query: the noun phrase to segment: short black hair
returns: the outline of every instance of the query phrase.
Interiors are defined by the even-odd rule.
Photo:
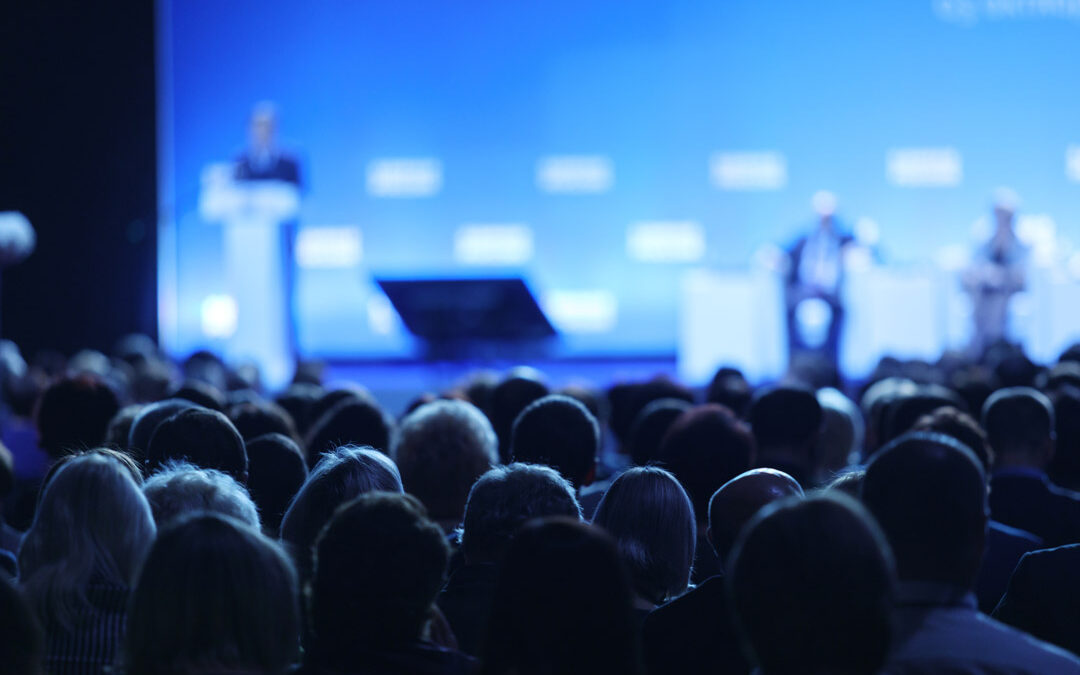
[[[370,446],[384,453],[389,453],[393,430],[392,421],[380,407],[372,401],[357,397],[346,397],[321,416],[309,431],[307,445],[309,466],[314,467],[322,455],[344,445]]]
[[[126,449],[136,460],[145,462],[147,452],[151,439],[159,424],[180,411],[200,407],[190,401],[178,399],[168,399],[145,405],[134,419],[130,429]]]
[[[694,406],[690,403],[681,399],[666,398],[653,401],[640,411],[630,428],[626,444],[632,461],[636,466],[644,466],[656,460],[663,438],[679,416]]]
[[[535,401],[522,411],[514,422],[510,452],[512,461],[547,465],[555,469],[576,487],[585,486],[594,468],[599,447],[599,427],[594,416],[578,400],[562,395],[549,395]]]
[[[444,582],[449,555],[448,545],[441,528],[429,519],[422,504],[410,495],[376,492],[363,495],[339,508],[317,539],[315,570],[309,598],[314,657],[319,666],[347,671],[357,664],[356,653],[366,647],[390,648],[408,645],[418,640],[432,605]]]
[[[548,386],[528,373],[515,373],[505,378],[490,391],[487,401],[487,406],[484,411],[487,416],[498,439],[498,454],[500,463],[508,463],[513,461],[511,451],[513,427],[521,412],[533,402],[546,396],[550,393]]]
[[[66,453],[100,445],[104,442],[109,423],[120,409],[117,395],[101,380],[89,374],[82,374],[74,376],[61,378],[46,388],[38,401],[35,414],[40,446],[50,458],[55,459]]]
[[[281,675],[293,664],[298,653],[299,612],[297,576],[290,562],[276,544],[253,529],[218,514],[200,513],[174,522],[158,534],[132,591],[128,616],[124,669],[132,675],[182,671],[209,663],[223,671],[254,672]]]
[[[751,521],[736,544],[727,581],[737,627],[764,675],[803,672],[828,672],[869,675],[882,669],[890,647],[894,571],[889,549],[875,522],[856,500],[832,493],[824,493],[804,499],[792,498],[768,506]]]
[[[230,475],[243,485],[247,482],[248,460],[244,442],[237,430],[223,413],[203,408],[191,408],[180,411],[157,425],[147,449],[147,463],[152,472],[171,460],[183,460],[202,468],[216,469]]]
[[[299,443],[298,433],[291,417],[287,411],[275,403],[259,399],[255,399],[234,404],[228,408],[227,415],[246,442],[258,437],[273,433],[281,434]]]
[[[912,431],[924,431],[941,433],[951,437],[958,441],[974,453],[979,460],[985,472],[989,473],[993,466],[993,451],[990,446],[987,434],[973,417],[964,411],[951,406],[939,408],[919,418],[912,427]]]
[[[290,438],[281,434],[271,433],[254,438],[246,444],[249,460],[249,473],[247,487],[252,498],[258,507],[264,531],[269,536],[277,536],[284,513],[308,477],[308,468],[299,446]]]
[[[938,433],[912,432],[899,438],[881,450],[868,465],[862,487],[862,500],[877,519],[892,546],[901,580],[944,583],[964,588],[972,588],[982,558],[988,511],[988,493],[985,474],[979,461],[971,451],[953,438]]]
[[[1039,452],[1047,441],[1053,441],[1055,422],[1052,403],[1040,392],[1030,387],[1013,387],[999,390],[987,399],[982,412],[982,421],[992,447],[996,453],[1021,453],[1031,455]]]
[[[724,405],[740,416],[745,414],[753,398],[753,390],[742,372],[734,367],[720,367],[706,389],[706,402]]]
[[[714,492],[728,481],[751,468],[756,453],[755,444],[750,428],[728,409],[717,404],[705,404],[685,412],[674,422],[662,441],[659,456],[659,464],[673,473],[691,497],[698,523],[706,523],[708,516],[708,503]]]
[[[801,387],[791,386],[779,386],[761,391],[751,403],[748,418],[759,450],[779,446],[807,446],[814,441],[822,425],[822,409],[813,391]]]
[[[555,470],[546,466],[513,463],[491,469],[480,477],[471,489],[466,506],[461,537],[461,548],[468,562],[487,562],[499,560],[513,535],[523,523],[534,518],[557,515],[581,518],[581,509],[575,496],[572,485]]]

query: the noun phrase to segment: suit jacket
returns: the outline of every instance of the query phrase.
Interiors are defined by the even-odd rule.
[[[1021,560],[1012,576],[1006,593],[993,613],[994,618],[1074,653],[1080,655],[1080,545],[1075,544],[1026,554]]]
[[[1028,470],[1005,469],[993,473],[990,483],[990,502],[991,518],[999,522],[1031,533],[1042,538],[1045,546],[1051,547],[1080,542],[1080,494],[1053,485],[1045,474]]]
[[[237,159],[235,174],[236,180],[244,181],[263,180],[278,180],[291,183],[299,188],[302,185],[298,160],[284,153],[277,154],[272,161],[264,166],[259,166],[252,162],[251,157],[246,153]]]
[[[669,602],[650,613],[643,626],[642,645],[648,675],[683,674],[744,674],[750,672],[750,667],[741,649],[730,615],[724,577],[714,576],[681,597]]]
[[[498,566],[494,564],[466,564],[452,573],[443,590],[438,597],[437,603],[451,627],[457,640],[460,651],[473,656],[481,656],[493,601],[498,574]]]
[[[976,583],[975,590],[980,611],[988,614],[994,610],[1007,588],[1011,577],[1021,559],[1025,554],[1043,547],[1041,539],[1027,532],[992,521],[990,521],[986,550]]]

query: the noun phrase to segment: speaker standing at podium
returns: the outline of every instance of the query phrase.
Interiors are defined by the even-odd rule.
[[[842,285],[844,273],[844,249],[854,243],[854,238],[839,228],[835,218],[836,198],[832,193],[821,191],[813,196],[812,202],[818,221],[812,231],[800,237],[788,250],[787,273],[784,286],[789,350],[789,361],[794,364],[801,356],[816,355],[827,361],[834,371],[838,371],[840,338],[844,315],[842,299]],[[824,333],[818,341],[807,339],[812,332]]]
[[[249,124],[249,147],[236,161],[234,180],[242,183],[274,181],[291,185],[299,192],[303,187],[298,159],[282,151],[277,142],[278,116],[276,106],[269,102],[261,102],[254,107]],[[294,245],[297,223],[294,218],[281,223],[282,251],[281,269],[283,276],[285,315],[287,319],[287,336],[290,355],[294,358],[297,354],[293,305],[294,293]]]

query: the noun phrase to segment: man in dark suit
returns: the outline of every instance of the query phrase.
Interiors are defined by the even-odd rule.
[[[994,618],[1026,632],[1040,639],[1068,650],[1076,654],[1080,653],[1080,543],[1032,552],[1023,557],[1013,574],[1006,592],[993,614]]]
[[[788,263],[784,285],[789,352],[789,358],[793,362],[803,355],[816,354],[824,358],[834,370],[838,367],[840,339],[844,316],[842,293],[844,270],[843,259],[844,249],[854,242],[854,238],[839,228],[835,218],[836,198],[832,193],[822,191],[815,194],[812,201],[818,220],[816,227],[806,235],[799,237],[787,252]],[[800,307],[809,301],[824,302],[829,311],[827,332],[822,345],[809,344],[800,325]]]
[[[751,670],[742,651],[734,628],[731,622],[724,577],[720,574],[707,579],[695,589],[653,611],[645,620],[642,637],[644,657],[649,675],[709,673],[747,673]],[[741,530],[762,507],[777,500],[804,493],[798,483],[788,475],[771,469],[756,469],[739,475],[722,486],[710,499],[708,538],[723,565]]]
[[[1049,481],[1045,471],[1054,453],[1054,416],[1052,404],[1046,396],[1032,388],[1017,387],[999,390],[989,398],[983,408],[983,425],[996,456],[995,469],[991,477],[990,506],[992,519],[1032,533],[1042,538],[1046,546],[1080,543],[1080,494],[1060,488]]]
[[[249,148],[237,159],[235,171],[235,180],[244,181],[277,180],[292,184],[299,189],[302,185],[298,160],[282,151],[277,144],[277,132],[278,122],[276,107],[266,101],[255,106],[251,117],[249,131]]]

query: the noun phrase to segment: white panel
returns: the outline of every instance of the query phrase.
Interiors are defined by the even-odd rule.
[[[781,153],[773,151],[761,151],[759,152],[717,152],[710,159],[710,178],[715,187],[724,190],[776,190],[785,187],[787,183],[787,158]]]
[[[570,156],[552,156],[541,158],[537,166],[536,182],[539,189],[548,193],[592,194],[605,192],[611,189],[614,183],[614,170],[612,161],[607,156],[593,155],[572,155]]]
[[[459,227],[454,236],[454,258],[456,262],[468,265],[519,265],[529,261],[533,255],[533,231],[529,226],[518,223],[492,223],[490,224],[466,224]]]
[[[379,158],[368,163],[366,174],[366,184],[368,193],[375,197],[403,198],[418,197],[427,197],[437,194],[442,186],[442,167],[439,160],[432,158]]]
[[[303,268],[340,268],[355,267],[361,262],[363,253],[362,233],[356,226],[325,226],[313,227],[309,226],[301,229],[297,236],[295,250],[296,264]]]
[[[963,178],[962,157],[956,149],[948,147],[930,148],[895,148],[888,151],[886,157],[886,178],[892,184],[899,187],[950,187],[959,185]]]
[[[705,237],[704,228],[697,221],[645,221],[632,224],[628,229],[626,246],[628,255],[631,259],[644,262],[694,262],[703,258],[705,251]]]

